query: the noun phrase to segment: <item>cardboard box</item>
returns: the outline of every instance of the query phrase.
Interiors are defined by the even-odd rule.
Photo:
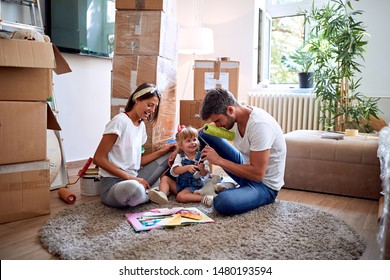
[[[128,98],[113,98],[115,97],[111,98],[111,119],[116,115],[120,113],[123,113],[125,110],[126,105],[128,101]]]
[[[49,161],[38,161],[34,162],[8,165],[0,165],[0,223],[3,223],[48,214],[50,213],[50,188]]]
[[[176,61],[178,56],[178,25],[176,21],[162,12],[156,11],[140,11],[122,10],[120,11],[116,11],[115,28],[115,55],[138,55],[159,56]]]
[[[0,42],[0,81],[1,87],[0,96],[0,100],[7,101],[43,101],[52,96],[52,71],[53,69],[58,75],[72,71],[63,57],[56,47],[50,43],[25,40],[7,39],[2,39]]]
[[[199,115],[202,102],[202,100],[180,100],[180,124],[183,124],[187,126],[191,125],[192,126],[196,128],[201,128],[206,122],[201,119]]]
[[[137,86],[145,82],[151,83],[157,85],[161,89],[167,88],[170,85],[176,86],[177,70],[176,62],[159,56],[148,56],[126,55],[115,55],[113,59],[112,84],[112,97],[119,98],[129,98],[132,92],[134,92]]]
[[[163,11],[168,14],[172,15],[174,14],[175,0],[116,0],[116,9],[121,10],[154,10]]]
[[[160,104],[158,121],[153,127],[151,123],[146,122],[146,127],[148,139],[145,145],[154,145],[160,143],[164,143],[168,140],[175,136],[176,130],[176,93],[176,86],[173,86],[161,91],[162,93],[162,101]]]
[[[175,133],[176,115],[176,87],[177,69],[176,62],[160,56],[116,55],[113,62],[112,82],[111,117],[121,112],[123,112],[130,96],[141,83],[148,82],[157,85],[162,95],[162,101],[159,107],[159,118],[155,126],[147,122],[145,123],[148,137],[146,145],[150,145],[146,148],[146,153],[152,151],[157,143],[162,143],[173,137]]]
[[[234,95],[237,100],[238,98],[239,68],[239,61],[199,60],[194,61],[194,100],[203,100],[205,95],[206,91],[213,88],[223,88],[230,91]]]
[[[47,156],[46,142],[47,136],[47,128],[52,129],[60,129],[60,128],[50,108],[46,102],[33,102],[11,101],[0,101],[0,164],[8,164],[24,162],[46,160]]]

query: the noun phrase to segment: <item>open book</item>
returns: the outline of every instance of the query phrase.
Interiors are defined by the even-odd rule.
[[[191,225],[202,223],[211,223],[215,221],[206,215],[201,211],[195,207],[190,207],[186,208],[180,207],[174,208],[159,208],[153,209],[147,212],[131,213],[125,215],[128,221],[136,232],[154,229],[158,229],[178,226]]]

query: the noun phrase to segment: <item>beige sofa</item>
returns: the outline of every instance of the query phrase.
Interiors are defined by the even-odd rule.
[[[382,189],[380,175],[380,163],[377,156],[378,144],[378,137],[370,135],[346,136],[342,140],[326,139],[320,138],[324,131],[308,130],[297,130],[285,134],[287,148],[287,152],[285,176],[285,188],[311,191],[371,199],[379,199]]]

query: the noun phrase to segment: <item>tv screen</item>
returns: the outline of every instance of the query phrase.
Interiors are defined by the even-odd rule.
[[[46,14],[46,34],[50,36],[51,40],[61,51],[95,56],[112,57],[114,49],[115,4],[115,0],[46,0],[46,4],[45,8]]]

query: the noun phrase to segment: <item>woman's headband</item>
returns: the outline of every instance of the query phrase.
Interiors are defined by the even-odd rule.
[[[155,87],[149,87],[145,88],[134,93],[132,99],[134,101],[138,98],[144,95],[145,94],[149,93],[153,93],[158,89]]]

